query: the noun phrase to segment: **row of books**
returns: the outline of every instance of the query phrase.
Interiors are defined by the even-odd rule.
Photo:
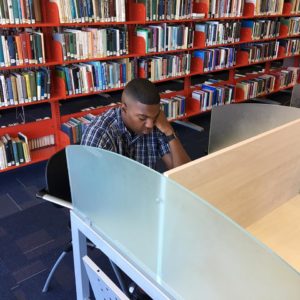
[[[118,21],[122,22],[126,20],[125,7],[125,0],[106,0],[102,1],[98,0],[49,0],[52,2],[56,2],[58,6],[60,19],[60,23],[79,22],[114,22]],[[284,0],[211,0],[209,3],[208,17],[214,18],[225,17],[237,17],[242,16],[244,7],[244,2],[254,4],[255,10],[255,15],[272,14],[281,14],[282,12]],[[146,21],[184,19],[192,17],[192,0],[175,0],[171,1],[155,0],[136,0],[136,2],[144,4],[146,12]],[[292,12],[299,12],[299,0],[295,0],[293,5]]]
[[[209,8],[208,17],[214,18],[227,17],[239,17],[243,15],[244,4],[244,0],[210,0],[209,3]]]
[[[265,15],[282,14],[283,8],[284,0],[245,0],[245,3],[250,3],[254,4],[254,15]]]
[[[5,72],[4,74],[0,74],[0,106],[5,106],[14,105],[32,102],[51,98],[50,97],[50,70],[46,68],[42,68],[35,70],[25,70],[13,72]]]
[[[288,2],[292,4],[291,13],[299,13],[300,11],[300,0],[288,0]]]
[[[248,63],[251,63],[258,62],[270,59],[273,59],[278,57],[278,51],[280,42],[278,41],[273,41],[265,43],[246,44],[241,46],[239,50],[244,51],[248,53]]]
[[[109,61],[101,62],[97,61],[75,64],[71,64],[67,66],[58,66],[55,70],[56,76],[62,78],[65,83],[66,93],[68,95],[82,94],[125,86],[127,82],[134,78],[146,78],[152,81],[162,80],[167,78],[186,75],[190,73],[191,58],[191,54],[183,53],[184,54],[172,55],[167,55],[157,56],[135,59],[131,59],[127,58],[115,61]]]
[[[179,55],[169,55],[150,57],[138,59],[124,59],[119,61],[107,62],[91,62],[58,67],[56,69],[56,74],[65,80],[67,95],[79,94],[86,93],[124,86],[131,79],[137,77],[147,78],[153,81],[189,74],[191,61],[189,53]],[[7,72],[0,75],[0,106],[8,106],[42,100],[50,98],[50,71],[46,68],[41,68],[36,70],[24,70],[17,72]],[[211,49],[206,51],[210,56],[203,57],[205,70],[210,67],[227,67],[226,60],[224,61],[224,56],[227,60],[231,56],[230,51],[235,48],[225,48],[221,49]],[[300,39],[297,39],[297,48],[299,52]]]
[[[82,30],[72,29],[66,29],[61,33],[55,33],[52,37],[62,45],[63,56],[64,60],[79,59],[85,59],[128,54],[128,31],[124,28],[86,28]],[[44,37],[42,32],[30,29],[26,29],[24,32],[12,33],[5,31],[0,36],[0,66],[5,67],[26,64],[45,63]],[[161,25],[137,28],[137,35],[144,37],[146,44],[146,52],[156,52],[180,49],[185,49],[193,46],[194,33],[191,27],[181,25],[177,26],[175,25],[159,24]],[[239,40],[239,36],[240,22],[208,22],[203,24],[196,24],[195,30],[205,32],[206,38],[206,45],[212,45],[236,42]],[[253,39],[268,38],[279,35],[279,21],[265,20],[257,21],[243,21],[242,26],[249,22],[253,25]],[[299,29],[299,18],[296,19],[298,23],[294,23],[291,33],[296,33]]]
[[[203,71],[206,72],[220,69],[227,68],[234,66],[236,63],[236,55],[237,51],[236,48],[232,47],[221,47],[217,48],[204,50],[200,50],[194,51],[194,57],[199,58],[203,61]]]
[[[63,56],[64,60],[80,59],[97,58],[109,56],[119,56],[128,54],[128,33],[127,28],[123,27],[113,28],[93,28],[88,27],[81,29],[63,29],[63,32],[58,32],[53,34],[53,39],[59,42],[62,46]]]
[[[0,0],[0,24],[33,24],[37,22],[41,22],[41,0]]]
[[[46,57],[45,58],[44,40],[44,36],[42,32],[28,28],[21,32],[11,32],[6,30],[0,31],[0,66],[3,67],[14,66],[26,64],[32,64],[45,63]]]
[[[287,86],[296,84],[298,80],[300,72],[300,68],[298,67],[288,67],[287,69],[281,70],[277,73],[279,78],[279,87],[282,88]]]
[[[295,55],[300,54],[300,39],[298,38],[296,39],[290,39],[282,40],[280,41],[280,45],[285,48],[285,55],[289,56],[290,55]]]
[[[64,60],[93,58],[111,56],[118,56],[128,54],[128,32],[126,28],[105,28],[99,29],[95,28],[75,29],[64,29],[64,31],[53,35],[54,40],[57,40],[62,46]],[[252,30],[252,39],[272,38],[279,35],[279,31],[280,21],[270,20],[263,20],[253,21],[249,20],[241,22],[209,22],[195,25],[195,30],[205,33],[207,46],[237,42],[240,40],[240,27],[250,27]],[[157,25],[152,25],[145,27],[136,27],[136,35],[142,37],[145,41],[145,49],[146,53],[153,52],[161,52],[182,49],[186,49],[193,47],[194,33],[191,27],[183,25],[168,25],[165,23]]]
[[[20,132],[19,132],[16,137],[11,137],[8,133],[0,137],[0,169],[2,170],[8,167],[13,166],[17,166],[24,163],[30,162],[31,160],[30,152],[28,144],[28,139],[26,135]]]
[[[160,103],[162,112],[163,110],[165,114],[168,119],[175,119],[177,118],[185,115],[185,103],[186,99],[185,96],[180,95],[176,95],[170,98],[161,98]]]
[[[243,20],[242,23],[242,27],[245,28],[250,28],[252,32],[252,39],[257,40],[257,39],[272,38],[279,36],[280,30],[280,24],[281,24],[280,20],[276,20],[269,19],[271,20]]]
[[[122,22],[126,21],[126,15],[125,0],[49,0],[50,2],[54,2],[58,5],[59,17],[61,23],[70,23],[93,22]]]
[[[300,67],[289,67],[285,69],[273,72],[270,74],[265,74],[261,76],[254,79],[242,81],[236,84],[236,87],[241,89],[244,93],[244,99],[248,99],[272,92],[274,89],[277,81],[279,88],[289,87],[288,86],[296,84],[299,77],[300,71]]]
[[[32,138],[28,141],[29,151],[39,149],[44,147],[48,147],[54,145],[55,145],[55,138],[53,134],[49,135],[36,138]]]
[[[145,53],[153,52],[172,51],[170,50],[186,49],[192,47],[193,45],[194,32],[191,26],[181,25],[174,25],[163,23],[164,24],[146,26],[144,27],[136,27],[136,35],[143,38],[145,42]]]
[[[288,35],[290,35],[299,34],[300,32],[300,17],[294,17],[287,19],[283,19],[288,22]]]
[[[221,44],[225,44],[237,42],[240,40],[240,34],[241,24],[239,21],[235,22],[227,22],[211,21],[209,22],[203,23],[199,23],[195,24],[195,31],[202,32],[205,34],[205,45],[208,46],[216,45]]]
[[[242,90],[244,94],[244,99],[242,100],[250,99],[273,91],[275,86],[276,76],[268,74],[265,74],[261,76],[254,79],[242,81],[236,84],[236,88],[238,88]]]
[[[166,1],[162,0],[136,0],[137,3],[142,3],[145,5],[146,13],[146,21],[161,20],[176,20],[190,18],[192,15],[192,6],[193,0],[170,0]]]
[[[198,90],[198,89],[193,91],[192,94],[192,98],[198,100],[200,103],[200,111],[203,112],[209,110],[211,110],[213,106],[217,106],[227,104],[229,104],[233,102],[235,90],[235,86],[233,85],[225,85],[213,86],[216,82],[212,80],[213,81],[210,80],[202,84],[197,85],[195,85],[200,87],[202,89]]]
[[[175,55],[165,55],[142,58],[137,60],[138,68],[138,78],[146,78],[152,81],[162,80],[167,78],[186,75],[190,73],[191,59],[191,54],[185,53]]]
[[[64,80],[66,88],[67,95],[81,94],[114,88],[119,88],[124,85],[134,77],[135,60],[130,60],[128,58],[116,61],[108,61],[104,62],[94,61],[85,63],[73,64],[66,66],[59,66],[55,68],[56,75]]]
[[[299,33],[299,22],[300,18],[294,17],[290,19],[286,19],[254,20],[245,20],[234,22],[210,21],[211,22],[201,23],[195,24],[195,31],[202,32],[205,34],[205,45],[208,46],[238,42],[240,39],[241,29],[245,28],[245,29],[249,28],[251,31],[251,38],[254,40],[279,37],[280,32],[280,28],[281,24],[288,26],[288,35],[291,35]]]
[[[67,95],[79,94],[86,93],[124,86],[131,79],[137,77],[147,78],[153,81],[161,80],[170,77],[174,77],[184,75],[190,73],[190,59],[189,54],[184,54],[180,55],[169,55],[150,57],[139,59],[124,59],[119,61],[109,62],[91,62],[58,67],[56,69],[56,74],[65,80]],[[31,70],[28,74],[11,74],[7,77],[0,75],[1,106],[5,106],[45,99],[51,96],[42,92],[49,91],[50,83],[47,81],[47,88],[37,85],[36,82],[40,82],[40,79],[35,79]],[[219,63],[219,59],[223,56],[212,52],[208,52],[212,54],[210,58]],[[37,76],[40,72],[45,75],[50,79],[49,69],[36,72]],[[230,57],[230,50],[235,48],[226,48],[221,50],[227,51],[227,58]],[[25,86],[25,94],[33,96],[28,98],[23,95]],[[32,94],[32,85],[37,87]],[[45,78],[41,82],[46,83]]]
[[[48,0],[57,4],[59,15],[60,23],[97,22],[122,22],[126,21],[126,0]],[[284,0],[209,0],[209,6],[208,17],[238,17],[243,15],[244,2],[254,4],[255,8],[255,15],[268,14],[281,14],[283,6]],[[42,21],[41,4],[43,4],[42,0],[2,0],[0,3],[0,18],[1,24],[31,24]],[[183,19],[192,17],[192,0],[175,0],[171,1],[155,0],[135,0],[145,5],[147,21],[154,20],[164,20]],[[300,0],[292,1],[292,13],[296,13],[300,11]]]
[[[96,116],[91,113],[81,117],[75,118],[73,117],[69,120],[61,125],[61,130],[67,134],[70,140],[71,145],[72,144],[79,144],[82,138],[82,135],[87,126],[94,120]]]

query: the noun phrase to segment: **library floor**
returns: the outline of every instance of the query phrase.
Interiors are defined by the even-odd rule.
[[[41,200],[36,199],[35,195],[38,190],[45,186],[44,173],[46,163],[41,163],[0,174],[0,295],[0,299],[7,300],[28,300],[43,299],[64,300],[75,299],[75,286],[72,253],[69,253],[61,263],[57,270],[47,293],[42,293],[41,291],[49,271],[55,261],[65,247],[71,236],[68,226],[69,215],[68,210],[60,208]],[[184,145],[192,159],[205,155],[208,143],[209,114],[196,118],[192,120],[206,129],[201,133],[175,124],[174,126]],[[105,257],[97,250],[92,250],[92,256],[96,256],[101,267],[112,276],[110,267]]]

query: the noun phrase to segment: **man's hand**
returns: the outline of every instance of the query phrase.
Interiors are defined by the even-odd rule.
[[[163,133],[168,136],[169,135],[170,135],[175,132],[174,131],[171,125],[167,119],[163,111],[160,111],[160,113],[155,123],[156,127]]]

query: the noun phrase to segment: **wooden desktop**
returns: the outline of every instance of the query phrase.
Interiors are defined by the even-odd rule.
[[[260,134],[191,162],[185,165],[166,172],[165,175],[192,191],[210,203],[251,233],[255,237],[265,244],[297,271],[300,272],[300,147],[300,119],[293,121]]]

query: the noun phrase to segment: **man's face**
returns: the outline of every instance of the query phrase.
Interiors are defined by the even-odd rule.
[[[130,97],[123,93],[122,100],[122,117],[126,127],[135,133],[139,135],[148,134],[152,131],[160,112],[160,105],[158,104],[150,105],[146,105],[132,99]]]

